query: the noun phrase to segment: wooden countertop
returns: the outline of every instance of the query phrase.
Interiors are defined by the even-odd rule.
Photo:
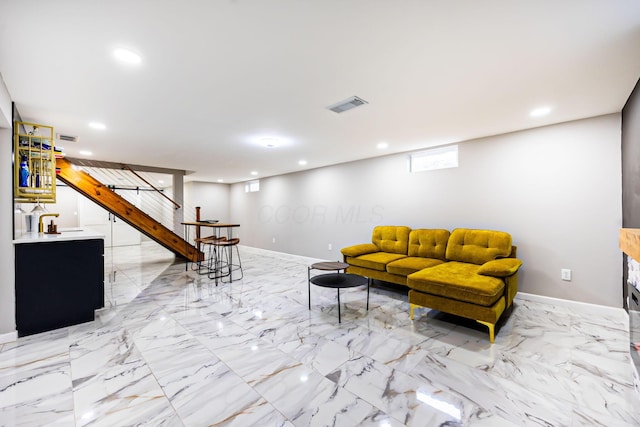
[[[621,228],[619,235],[619,245],[621,250],[625,253],[630,256],[635,260],[640,261],[640,229],[635,228]]]

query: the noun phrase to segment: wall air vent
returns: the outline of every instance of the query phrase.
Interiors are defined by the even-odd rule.
[[[368,102],[356,96],[352,96],[352,97],[327,107],[326,108],[336,113],[341,113],[348,110],[367,104]]]
[[[62,141],[71,142],[75,143],[78,142],[79,138],[78,136],[73,136],[61,134],[57,133],[56,136],[57,140]]]

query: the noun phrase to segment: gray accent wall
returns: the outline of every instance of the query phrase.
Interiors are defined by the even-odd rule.
[[[288,253],[330,260],[340,260],[340,247],[369,241],[374,225],[405,225],[415,228],[482,228],[506,231],[512,234],[518,253],[524,264],[520,274],[520,290],[527,293],[617,307],[622,307],[620,251],[618,247],[618,233],[622,223],[621,198],[621,113],[608,115],[459,143],[459,168],[409,173],[409,153],[396,154],[262,179],[259,192],[245,193],[243,183],[231,185],[229,219],[240,223],[241,244]],[[560,274],[562,268],[572,269],[572,282],[561,281]]]
[[[622,111],[622,216],[623,214],[622,226],[626,228],[640,228],[640,80],[636,85],[625,105]],[[626,255],[623,258],[623,278],[622,282],[623,294],[623,300],[627,309],[627,266]]]
[[[639,81],[626,103],[622,111],[622,199],[623,227],[628,228],[640,228],[640,81]]]

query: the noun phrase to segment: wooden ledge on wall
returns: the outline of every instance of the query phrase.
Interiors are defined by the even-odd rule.
[[[626,254],[636,260],[640,262],[640,229],[636,228],[621,228],[619,235],[619,245],[621,250]]]

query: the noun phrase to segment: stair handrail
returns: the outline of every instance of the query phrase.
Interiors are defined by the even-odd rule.
[[[134,174],[134,175],[152,188],[162,196],[168,200],[174,205],[175,209],[179,209],[182,207],[179,204],[167,196],[161,191],[138,174],[131,168],[125,164],[122,164],[122,169],[125,169],[129,171]]]

